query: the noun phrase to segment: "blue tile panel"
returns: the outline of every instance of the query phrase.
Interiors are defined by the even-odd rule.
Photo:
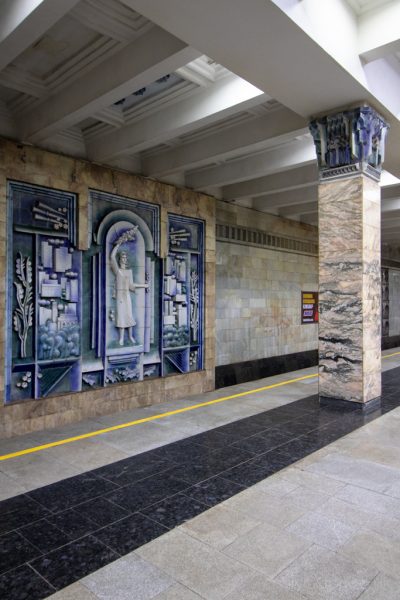
[[[6,387],[5,402],[11,402],[38,399],[62,393],[78,392],[105,386],[203,369],[203,313],[204,221],[169,214],[168,224],[169,253],[166,261],[160,257],[160,205],[93,190],[89,193],[88,251],[77,250],[77,197],[71,193],[9,181],[8,188],[8,274]]]

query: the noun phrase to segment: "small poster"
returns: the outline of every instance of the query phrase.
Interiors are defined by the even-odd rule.
[[[313,323],[318,323],[318,292],[302,292],[301,318],[302,324]]]

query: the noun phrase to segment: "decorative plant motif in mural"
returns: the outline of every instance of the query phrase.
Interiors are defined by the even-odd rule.
[[[197,273],[193,270],[190,275],[190,324],[192,332],[192,337],[193,341],[197,341],[197,337],[199,320],[199,278]]]
[[[112,383],[127,382],[137,380],[139,377],[139,373],[138,369],[134,368],[134,369],[126,367],[116,368],[108,371],[106,378],[106,383]]]
[[[13,326],[18,335],[20,342],[20,348],[21,358],[26,358],[26,345],[29,329],[33,324],[33,304],[32,300],[33,296],[32,281],[33,280],[31,259],[28,257],[24,257],[18,252],[16,260],[16,273],[17,279],[14,283],[16,290],[16,294],[17,306],[14,311],[13,320]]]
[[[157,374],[157,370],[156,365],[151,365],[149,366],[144,368],[144,377],[150,377]]]
[[[91,374],[86,374],[82,376],[83,383],[84,382],[91,387],[93,387],[96,385],[97,381],[96,376]]]
[[[138,230],[138,226],[133,226],[132,228],[126,231],[115,241],[115,245],[119,246],[126,242],[133,241],[135,240],[137,231]]]

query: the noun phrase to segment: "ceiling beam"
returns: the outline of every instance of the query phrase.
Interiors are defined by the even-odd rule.
[[[369,11],[359,17],[358,34],[358,51],[363,60],[369,62],[394,53],[400,50],[400,37],[399,33],[400,11],[400,6],[399,2],[390,2],[381,6],[376,10]]]
[[[393,218],[400,218],[400,207],[396,210],[394,210],[390,212],[386,212],[382,211],[381,214],[381,218],[382,222],[387,222],[391,220]]]
[[[390,215],[390,213],[400,210],[400,196],[399,198],[395,198],[387,200],[381,202],[381,212]]]
[[[400,63],[396,56],[389,56],[389,57],[376,60],[366,64],[364,69],[371,91],[380,97],[381,101],[388,105],[396,115],[400,115],[400,100],[399,96],[400,82]],[[393,172],[391,164],[387,162],[388,157],[386,151],[390,146],[390,139],[394,136],[400,137],[400,133],[395,129],[393,132],[393,120],[385,145],[385,167],[388,171]]]
[[[109,38],[114,39],[122,43],[128,43],[132,41],[151,27],[152,25],[147,19],[123,5],[117,0],[81,0],[76,8],[72,11],[70,16],[86,26],[103,35]]]
[[[323,2],[312,1],[313,10],[309,10],[310,2],[290,0],[208,0],[122,0],[129,6],[200,50],[230,70],[246,79],[298,114],[309,117],[365,102],[371,104],[392,126],[387,142],[385,167],[395,175],[400,175],[400,121],[397,116],[395,94],[387,94],[387,87],[397,87],[387,80],[385,87],[371,89],[371,79],[366,77],[355,37],[357,30],[357,19],[343,0],[331,0],[328,9]],[[299,61],[292,58],[301,56],[301,63],[305,68],[299,69]],[[389,101],[389,96],[395,99],[394,107]],[[338,43],[338,31],[341,35],[342,43]]]
[[[269,194],[263,197],[253,199],[253,204],[259,202],[261,206],[266,202],[271,208],[278,209],[278,214],[283,217],[289,217],[295,215],[304,215],[316,212],[318,203],[318,186],[317,183],[313,186],[305,187],[273,194]],[[393,213],[400,211],[400,185],[395,185],[381,189],[382,199],[381,208],[382,216],[382,220],[391,219]],[[303,198],[308,200],[302,203],[300,203]]]
[[[303,215],[316,212],[318,204],[317,203],[317,197],[313,201],[306,202],[293,205],[285,205],[279,208],[278,212],[279,216],[285,217],[289,217],[295,215]],[[310,193],[310,197],[315,195],[310,191],[315,189],[313,188],[308,188]],[[302,189],[307,189],[306,187]]]
[[[3,0],[0,4],[0,71],[12,62],[23,52],[39,39],[49,29],[79,2],[79,0]]]
[[[398,247],[399,245],[400,247],[400,241],[399,228],[393,228],[389,230],[385,229],[382,229],[381,234],[381,242],[386,242],[390,240],[392,243],[396,243]]]
[[[288,172],[286,171],[258,178],[251,181],[246,181],[222,187],[221,192],[223,198],[230,199],[235,199],[262,196],[295,189],[300,189],[304,187],[314,187],[314,190],[308,193],[317,200],[318,176],[318,169],[316,164],[292,169]],[[400,198],[400,184],[387,186],[381,188],[382,203],[386,203],[388,200]],[[286,204],[290,205],[291,201]]]
[[[123,126],[125,122],[124,116],[122,111],[119,106],[112,106],[103,109],[94,115],[94,118],[104,123],[106,123],[114,127],[118,128]]]
[[[149,84],[199,56],[198,52],[159,27],[153,27],[150,31],[72,82],[68,87],[48,98],[34,109],[20,116],[20,136],[23,141],[40,142],[61,129],[67,128],[98,112],[137,90]]]
[[[295,140],[276,149],[270,149],[239,159],[233,160],[222,165],[186,174],[186,185],[191,188],[198,190],[204,190],[209,187],[218,186],[223,186],[235,183],[241,181],[249,180],[275,172],[289,170],[296,167],[309,165],[316,161],[315,147],[312,138],[307,138],[299,140]]]
[[[387,200],[400,198],[400,184],[396,184],[394,185],[386,186],[381,188],[381,195],[382,201],[387,201]]]
[[[314,186],[318,185],[318,175],[317,164],[293,169],[272,175],[268,175],[248,181],[246,181],[222,187],[222,196],[227,199],[235,199],[260,196],[302,187]]]
[[[89,158],[95,161],[104,162],[121,154],[138,152],[213,123],[250,107],[267,101],[269,97],[244,80],[233,74],[218,81],[208,88],[201,88],[193,95],[159,110],[144,118],[126,126],[117,132],[111,132],[89,141],[87,145]]]
[[[314,211],[313,213],[309,213],[301,214],[298,217],[300,222],[308,224],[317,226],[318,224],[318,212]]]
[[[400,218],[392,218],[388,220],[383,220],[381,226],[382,226],[382,230],[397,230],[399,235],[399,243],[400,241]]]
[[[151,0],[122,0],[122,2],[154,22],[159,24],[211,57],[216,61],[249,81],[297,113],[307,116],[311,113],[318,112],[360,100],[365,94],[365,89],[323,49],[320,44],[309,36],[294,19],[300,11],[296,8],[304,3],[289,1],[284,2],[294,14],[289,16],[272,0],[206,0]],[[332,37],[325,20],[322,38]],[[293,56],[301,57],[301,64],[307,67],[299,71],[299,63]],[[340,27],[340,23],[335,23],[334,32]],[[321,86],[321,76],[325,82]],[[294,82],[296,86],[295,94],[293,90]]]
[[[257,210],[264,210],[267,208],[273,210],[279,209],[282,207],[290,207],[293,209],[292,214],[300,214],[300,210],[296,211],[296,205],[301,206],[310,202],[314,203],[314,211],[316,207],[317,197],[317,187],[309,186],[281,192],[253,198],[252,203],[253,208]]]
[[[381,240],[383,244],[395,244],[398,248],[400,245],[398,231],[396,235],[396,233],[388,234],[382,234],[382,236]]]
[[[191,63],[177,70],[176,74],[186,80],[203,87],[207,87],[215,81],[215,65],[209,64],[207,57],[203,56]]]
[[[306,120],[288,109],[283,108],[269,114],[240,123],[209,134],[194,141],[181,144],[174,148],[146,158],[142,159],[143,174],[153,177],[162,177],[178,171],[198,168],[216,160],[232,158],[238,153],[242,155],[248,150],[253,149],[254,151],[284,142],[308,131]]]
[[[0,74],[0,85],[23,93],[38,98],[43,98],[48,92],[46,85],[43,83],[42,79],[14,65],[8,65]]]
[[[396,241],[397,241],[398,245],[400,246],[399,228],[393,228],[392,232],[386,229],[385,229],[381,231],[381,237],[387,239],[387,238],[391,238]]]
[[[271,198],[275,198],[276,205],[282,206],[278,211],[279,216],[288,217],[292,215],[303,215],[315,212],[317,208],[318,198],[318,186],[317,185],[306,188],[302,188],[284,193],[266,196],[266,200],[269,199],[272,205]],[[381,204],[382,220],[390,219],[393,212],[397,213],[400,209],[400,185],[396,185],[386,187],[381,189],[382,200]],[[311,200],[299,205],[297,202],[300,196],[308,197]],[[292,203],[294,200],[296,203]]]

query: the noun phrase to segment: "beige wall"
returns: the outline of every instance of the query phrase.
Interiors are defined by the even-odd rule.
[[[217,273],[216,315],[217,365],[222,365],[316,349],[318,344],[317,324],[300,324],[301,291],[318,291],[318,256],[278,250],[235,242],[217,241],[216,249]],[[222,202],[217,202],[217,223],[243,227],[294,240],[317,243],[317,228]]]
[[[161,243],[165,253],[167,241],[167,216],[169,212],[203,219],[206,223],[205,268],[205,352],[204,371],[139,382],[114,385],[106,388],[7,405],[0,401],[0,438],[40,429],[54,427],[96,415],[111,413],[137,406],[144,406],[214,389],[215,342],[215,201],[212,197],[111,169],[0,139],[0,311],[3,316],[0,328],[0,360],[2,364],[0,372],[0,394],[4,396],[5,318],[6,266],[6,201],[7,179],[78,193],[79,213],[79,249],[87,250],[88,188],[155,203],[161,205]]]

